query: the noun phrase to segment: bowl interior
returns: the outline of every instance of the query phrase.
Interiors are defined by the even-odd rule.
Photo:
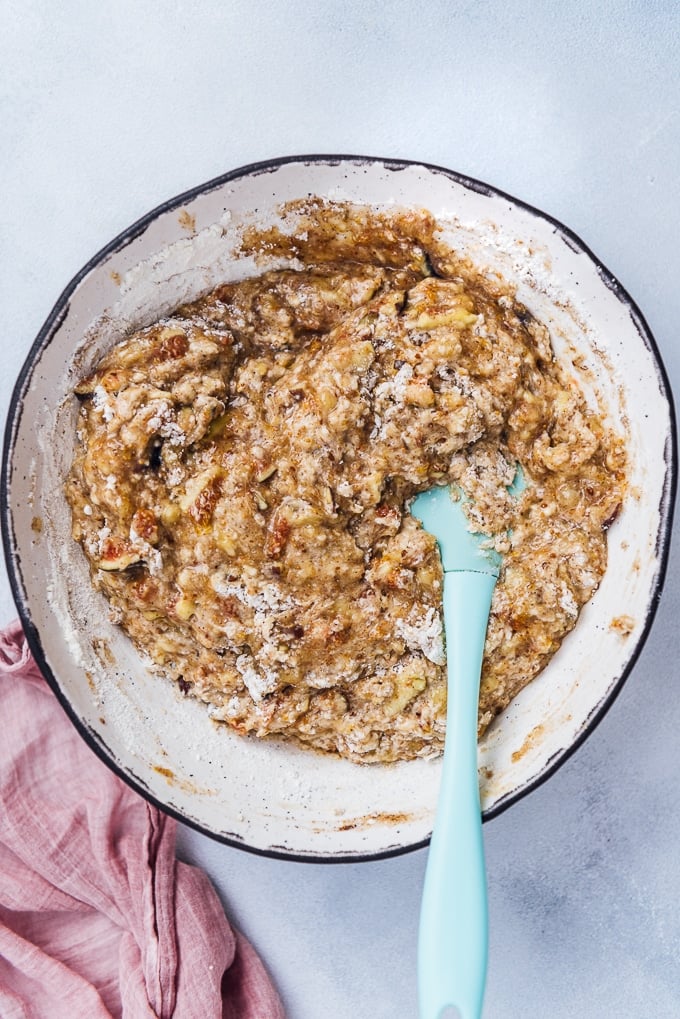
[[[146,669],[125,636],[109,621],[104,598],[92,592],[85,558],[70,537],[70,517],[61,486],[72,458],[76,406],[69,394],[74,383],[124,331],[147,323],[220,282],[252,275],[264,267],[236,253],[243,224],[277,222],[279,204],[312,195],[379,206],[414,206],[434,213],[447,244],[516,285],[519,298],[550,328],[556,350],[616,427],[627,430],[631,493],[609,536],[609,564],[603,582],[572,633],[539,678],[527,687],[481,740],[479,759],[483,808],[487,817],[515,800],[563,760],[607,706],[633,662],[651,621],[665,564],[675,474],[673,414],[663,371],[647,328],[627,296],[575,237],[550,219],[486,187],[435,168],[384,161],[316,158],[290,160],[238,171],[171,202],[142,220],[91,261],[62,296],[33,348],[17,386],[6,438],[4,528],[10,571],[19,608],[38,660],[91,745],[129,781],[168,810],[212,835],[257,851],[291,856],[338,859],[384,855],[423,844],[431,832],[439,781],[440,762],[423,760],[388,766],[361,766],[278,743],[246,740],[211,722],[204,708]]]

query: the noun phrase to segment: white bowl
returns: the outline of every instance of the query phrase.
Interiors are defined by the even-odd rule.
[[[386,766],[362,766],[277,743],[248,740],[212,723],[205,708],[147,670],[124,634],[109,622],[104,598],[92,592],[85,558],[70,537],[70,517],[61,486],[72,457],[76,402],[69,394],[74,383],[124,331],[144,324],[222,281],[262,271],[234,253],[243,222],[273,223],[280,203],[312,195],[380,206],[414,206],[432,211],[450,245],[517,285],[519,298],[550,327],[559,356],[570,360],[614,424],[625,425],[629,439],[631,493],[609,535],[609,565],[602,583],[577,625],[540,677],[524,690],[484,736],[478,753],[484,817],[496,815],[552,773],[596,725],[622,686],[649,631],[661,589],[667,556],[676,477],[675,425],[669,386],[653,338],[632,299],[578,238],[554,220],[485,185],[438,167],[379,159],[315,156],[284,159],[242,168],[172,199],[136,223],[95,256],[65,289],[32,347],[15,388],[6,432],[3,467],[3,537],[13,591],[32,651],[71,719],[97,754],[134,788],[167,811],[215,838],[256,852],[307,859],[339,860],[375,858],[422,846],[431,834],[441,763],[421,760]]]

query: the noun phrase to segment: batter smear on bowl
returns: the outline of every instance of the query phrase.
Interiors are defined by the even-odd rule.
[[[206,702],[213,718],[252,736],[281,738],[364,762],[386,762],[436,754],[443,748],[446,686],[440,605],[442,576],[436,544],[408,512],[413,495],[436,484],[457,483],[470,498],[471,528],[491,534],[505,559],[493,601],[482,676],[479,717],[480,733],[548,663],[602,578],[606,565],[606,531],[620,508],[625,488],[625,445],[587,401],[573,371],[555,359],[548,330],[500,283],[451,255],[437,238],[436,222],[425,212],[380,213],[361,207],[313,201],[283,211],[296,226],[291,232],[249,230],[243,237],[244,252],[288,257],[291,266],[223,286],[120,341],[76,388],[81,404],[75,460],[66,485],[75,535],[90,562],[92,578],[133,643],[182,689]],[[528,486],[519,498],[507,494],[519,463]]]

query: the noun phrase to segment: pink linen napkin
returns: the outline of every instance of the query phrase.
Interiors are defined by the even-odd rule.
[[[205,873],[174,858],[176,823],[121,782],[90,750],[72,726],[33,661],[18,622],[0,632],[0,1016],[4,1019],[214,1019],[285,1019],[282,1005],[257,954],[245,938],[231,928]]]

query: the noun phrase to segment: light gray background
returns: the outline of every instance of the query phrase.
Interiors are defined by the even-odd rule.
[[[199,182],[250,161],[292,153],[323,152],[373,154],[433,161],[487,181],[549,212],[577,231],[636,298],[654,331],[676,389],[680,392],[679,297],[680,121],[678,5],[667,2],[487,2],[319,0],[315,3],[234,1],[100,4],[90,0],[28,3],[2,0],[0,166],[0,397],[4,419],[14,379],[37,331],[62,288],[88,258],[127,225],[159,202]],[[678,549],[649,644],[616,704],[587,744],[547,784],[485,828],[490,889],[491,947],[485,1019],[680,1016],[680,857]],[[208,869],[231,916],[261,951],[282,994],[291,1019],[415,1019],[415,933],[426,852],[375,864],[328,866],[266,861],[181,830],[180,853]],[[15,615],[4,572],[0,578],[0,622]]]

